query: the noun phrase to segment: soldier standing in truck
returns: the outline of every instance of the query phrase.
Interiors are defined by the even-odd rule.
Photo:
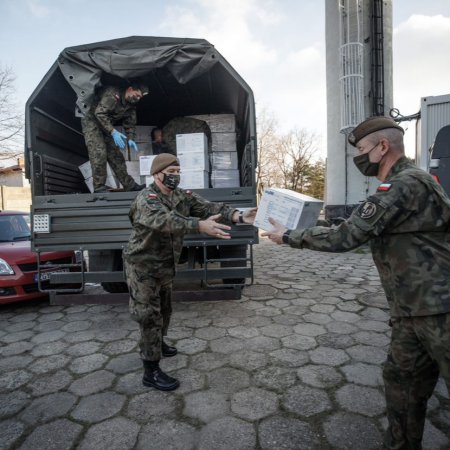
[[[114,86],[108,86],[101,89],[90,109],[81,120],[82,130],[84,135],[92,170],[94,192],[99,193],[107,191],[106,181],[107,173],[107,161],[126,191],[139,191],[146,186],[137,184],[133,178],[128,174],[124,157],[121,151],[125,149],[127,144],[133,150],[138,150],[135,140],[136,114],[136,105],[142,97],[148,93],[148,87],[140,82],[129,86],[125,89]],[[119,124],[123,126],[125,134],[121,133],[114,127]]]
[[[130,311],[132,318],[139,323],[141,335],[139,345],[144,367],[143,384],[163,391],[175,390],[179,385],[179,381],[163,372],[159,365],[161,356],[170,357],[176,355],[177,349],[167,344],[162,338],[167,334],[172,310],[171,305],[172,281],[175,275],[175,268],[182,249],[184,235],[188,233],[202,233],[215,238],[230,239],[230,226],[219,222],[252,224],[256,214],[256,208],[240,211],[222,203],[209,202],[190,190],[179,189],[180,173],[179,161],[175,155],[163,153],[153,159],[151,170],[154,180],[153,184],[139,193],[131,207],[129,215],[132,226],[132,231],[127,248],[124,252],[124,264],[130,296]]]

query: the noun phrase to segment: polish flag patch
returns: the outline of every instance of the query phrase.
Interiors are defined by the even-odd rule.
[[[389,191],[392,185],[393,184],[388,183],[384,183],[380,185],[379,185],[377,189],[377,192],[382,192]]]

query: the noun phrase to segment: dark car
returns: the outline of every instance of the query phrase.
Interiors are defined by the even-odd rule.
[[[30,230],[30,217],[28,213],[13,211],[0,211],[0,304],[29,300],[46,296],[46,292],[40,292],[38,285],[38,267],[37,254],[31,251]],[[53,264],[75,264],[82,256],[70,251],[63,252],[49,252],[40,254],[41,271],[41,289],[47,289],[50,285],[50,273],[71,270],[67,267],[54,267]],[[50,265],[49,269],[45,269],[45,264]]]
[[[431,150],[430,168],[429,170],[431,174],[442,186],[449,197],[450,195],[450,124],[440,129],[436,136],[435,141]]]

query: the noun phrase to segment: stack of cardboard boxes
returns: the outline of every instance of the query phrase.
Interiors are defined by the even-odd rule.
[[[191,133],[189,134],[176,134],[176,141],[177,156],[180,162],[181,172],[181,178],[180,187],[187,189],[198,189],[209,188],[209,170],[208,147],[207,136],[203,133]]]

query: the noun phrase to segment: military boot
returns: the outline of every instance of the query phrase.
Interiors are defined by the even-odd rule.
[[[159,366],[159,361],[147,361],[143,360],[144,369],[143,384],[144,386],[153,387],[159,390],[166,391],[174,390],[179,387],[179,381],[176,379],[164,373]]]
[[[135,183],[129,190],[130,191],[140,191],[146,187],[146,185],[144,184],[139,184]]]
[[[171,357],[176,355],[177,354],[177,350],[176,348],[165,343],[163,339],[162,344],[162,355],[165,357]]]

